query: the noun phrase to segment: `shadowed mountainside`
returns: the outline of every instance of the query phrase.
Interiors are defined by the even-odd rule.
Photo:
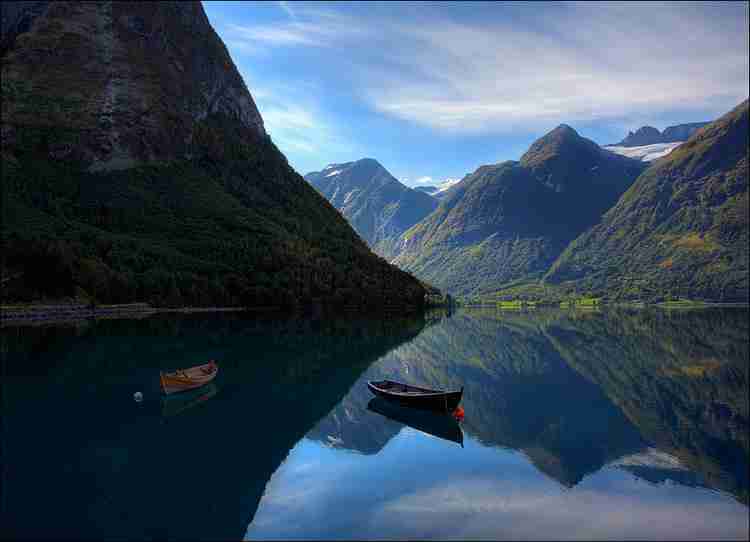
[[[296,173],[268,136],[252,98],[220,38],[211,27],[199,2],[2,2],[2,189],[3,275],[14,279],[2,282],[2,301],[74,298],[104,302],[148,301],[157,305],[292,306],[322,303],[356,306],[421,306],[425,292],[419,282],[370,252],[338,212]]]

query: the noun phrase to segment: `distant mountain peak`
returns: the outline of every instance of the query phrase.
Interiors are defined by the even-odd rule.
[[[534,168],[558,156],[562,153],[573,156],[583,152],[587,152],[591,154],[599,152],[599,148],[594,142],[580,136],[576,130],[566,124],[561,124],[535,141],[521,158],[520,163],[525,167]]]
[[[321,171],[311,172],[305,175],[305,179],[335,207],[348,220],[355,230],[375,251],[384,256],[388,255],[391,249],[390,242],[410,227],[430,213],[437,205],[437,201],[426,193],[409,188],[400,182],[381,164],[376,159],[368,157],[342,164],[331,164]]]
[[[694,122],[666,127],[662,133],[657,128],[648,125],[638,128],[635,132],[629,131],[627,136],[620,142],[610,146],[631,147],[637,147],[662,143],[682,142],[687,140],[694,132],[709,123],[707,122]]]
[[[559,125],[554,129],[549,134],[556,133],[562,134],[573,135],[578,136],[579,135],[576,130],[569,125],[564,123]]]

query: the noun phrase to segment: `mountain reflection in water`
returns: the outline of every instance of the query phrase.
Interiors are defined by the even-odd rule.
[[[365,372],[341,402],[306,435],[271,480],[247,534],[249,538],[427,537],[548,538],[622,537],[669,538],[747,538],[748,466],[748,313],[744,310],[710,310],[695,312],[630,311],[505,313],[496,311],[460,311],[423,331],[418,337],[387,354]],[[439,389],[464,386],[466,451],[450,449],[450,443],[429,438],[430,432],[371,412],[366,381],[388,378]]]
[[[449,317],[442,312],[410,319],[358,320],[263,320],[242,315],[204,315],[90,322],[73,326],[2,327],[4,362],[3,485],[2,534],[8,538],[60,539],[165,538],[175,539],[304,538],[748,538],[748,314],[746,310],[679,312],[645,311],[505,313],[462,309]],[[437,388],[465,387],[460,447],[453,429],[367,409],[373,397],[365,382],[386,378]],[[172,402],[158,396],[158,370],[191,365],[212,357],[222,366],[214,386]],[[143,403],[133,401],[134,391],[143,391]]]

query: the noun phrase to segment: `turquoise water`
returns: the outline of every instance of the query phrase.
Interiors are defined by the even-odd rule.
[[[172,538],[251,539],[337,538],[688,539],[748,538],[748,312],[744,310],[508,313],[466,310],[409,319],[261,320],[239,315],[208,315],[90,322],[72,326],[3,327],[3,538],[96,539]],[[413,416],[407,411],[374,409],[366,381],[389,377],[432,387],[465,388],[463,423]],[[212,357],[222,367],[215,383],[196,392],[164,398],[158,394],[158,371],[197,364]],[[141,404],[132,399],[136,390],[145,394]]]

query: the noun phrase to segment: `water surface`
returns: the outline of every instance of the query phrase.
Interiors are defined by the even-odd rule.
[[[238,315],[208,315],[91,322],[65,326],[10,327],[3,329],[3,538],[241,538],[252,539],[337,538],[692,539],[748,537],[748,315],[747,310],[563,312],[508,313],[470,310],[409,319],[329,321],[256,319]],[[463,424],[373,405],[367,379],[393,378],[431,387],[465,388]],[[159,397],[158,371],[192,364],[213,357],[223,369],[213,385],[185,396]],[[132,401],[135,390],[145,394],[142,404]]]

